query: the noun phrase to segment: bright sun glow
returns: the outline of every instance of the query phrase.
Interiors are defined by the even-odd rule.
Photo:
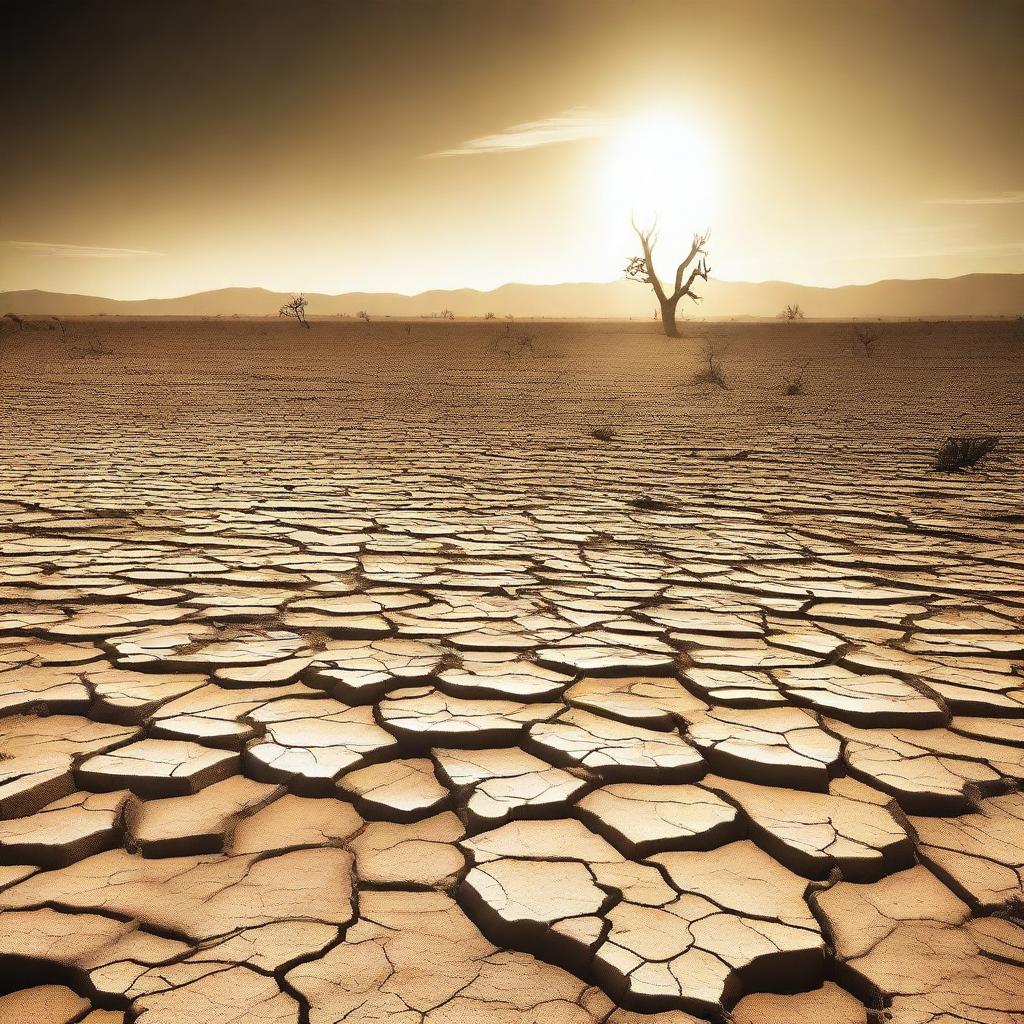
[[[697,125],[669,112],[656,112],[625,120],[610,137],[602,158],[598,196],[606,229],[609,258],[625,265],[625,259],[638,248],[630,224],[632,218],[642,228],[658,222],[658,252],[664,267],[659,268],[664,275],[696,232],[713,226],[717,178],[714,154],[706,134]]]

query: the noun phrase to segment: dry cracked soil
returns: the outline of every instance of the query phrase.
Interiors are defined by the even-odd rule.
[[[649,324],[314,323],[308,332],[274,320],[36,320],[0,338],[0,1021],[40,1024],[468,1024],[856,1024],[1013,1024],[1024,1020],[1024,509],[1020,474],[1024,339],[1007,323],[890,324],[869,356],[844,324],[687,324],[684,339],[668,342]],[[999,446],[974,471],[935,473],[934,452],[948,434],[999,433]],[[728,389],[698,379],[704,344],[714,346]]]

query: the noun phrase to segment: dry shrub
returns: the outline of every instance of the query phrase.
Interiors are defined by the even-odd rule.
[[[860,350],[865,357],[872,357],[874,353],[874,347],[883,336],[883,332],[880,327],[867,324],[855,325],[851,333],[851,342],[854,348]]]
[[[99,343],[97,339],[92,338],[87,341],[85,345],[71,347],[68,352],[69,358],[78,360],[85,359],[97,358],[113,354],[111,349],[106,348]]]
[[[608,426],[598,426],[590,430],[590,436],[595,439],[604,442],[610,442],[615,438],[616,433],[612,427]]]
[[[693,383],[697,385],[713,385],[722,390],[729,390],[729,386],[722,368],[720,360],[723,350],[710,342],[706,342],[703,348],[704,366],[693,376]]]
[[[999,441],[998,437],[990,435],[980,435],[978,436],[969,436],[949,437],[939,450],[936,456],[934,469],[941,472],[951,472],[973,466],[994,449]]]
[[[630,501],[632,506],[638,509],[648,511],[672,511],[675,507],[667,502],[652,497],[648,495],[642,495]]]
[[[809,361],[803,364],[798,372],[795,376],[788,379],[785,386],[785,394],[788,396],[799,396],[806,393],[804,385],[804,378],[810,363]]]
[[[528,357],[536,359],[535,336],[525,331],[519,330],[514,330],[512,324],[508,323],[503,331],[499,332],[491,342],[491,351],[503,357],[511,363]]]

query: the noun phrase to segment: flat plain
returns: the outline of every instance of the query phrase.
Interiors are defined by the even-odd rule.
[[[399,321],[147,320],[36,320],[0,339],[0,1021],[172,1024],[592,1024],[791,1023],[1014,1024],[1024,1020],[1024,455],[1024,335],[1009,322],[885,323],[869,347],[842,323],[685,323],[682,340],[659,337],[656,324]],[[997,448],[972,470],[936,473],[934,455],[948,435],[999,435]]]

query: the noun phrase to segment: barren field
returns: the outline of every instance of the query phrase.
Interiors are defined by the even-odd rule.
[[[1012,323],[888,323],[869,353],[845,323],[686,323],[681,341],[661,338],[654,323],[315,322],[309,331],[285,321],[36,320],[0,338],[0,1022],[108,1024],[691,1024],[695,1020],[749,1024],[1020,1024],[1024,1015],[1024,539],[1024,337]],[[999,434],[999,445],[973,471],[935,473],[934,455],[948,435]],[[704,379],[706,345],[726,387]]]

